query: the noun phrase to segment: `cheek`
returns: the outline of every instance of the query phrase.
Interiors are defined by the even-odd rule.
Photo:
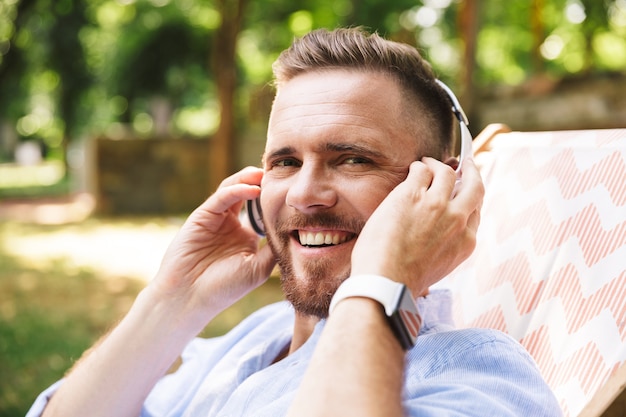
[[[365,183],[354,182],[345,187],[342,194],[344,201],[364,218],[367,219],[395,186],[388,181],[364,182]]]
[[[270,184],[261,184],[261,193],[260,200],[266,227],[271,226],[280,212],[281,208],[285,206],[285,202],[286,192],[285,192]]]
[[[344,214],[351,214],[366,220],[395,186],[403,180],[401,172],[387,172],[358,177],[335,176],[333,180],[334,184],[333,188],[337,196],[337,208]],[[289,181],[278,181],[265,176],[261,184],[261,204],[263,211],[263,216],[266,221],[266,227],[272,227],[280,216],[286,206],[286,200],[289,189]]]

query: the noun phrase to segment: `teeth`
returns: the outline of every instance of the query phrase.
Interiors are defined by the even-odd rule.
[[[347,240],[347,236],[342,236],[338,233],[306,232],[300,231],[299,236],[300,244],[308,246],[335,245],[345,242]]]

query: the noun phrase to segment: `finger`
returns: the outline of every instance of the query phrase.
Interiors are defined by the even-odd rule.
[[[419,191],[426,191],[430,186],[432,182],[433,178],[433,174],[432,170],[427,167],[422,161],[413,161],[409,167],[409,171],[407,177],[403,183],[409,186],[412,190]]]
[[[263,169],[256,167],[248,166],[223,180],[215,193],[200,207],[214,213],[222,213],[230,209],[237,214],[241,209],[241,204],[243,200],[254,199],[260,194],[259,188],[263,174]],[[224,189],[238,185],[245,185],[253,185],[252,189],[246,187],[242,188],[240,187],[229,191],[234,192],[245,192],[240,199],[233,196],[229,199],[229,194],[222,194]],[[255,190],[253,194],[249,194],[253,188]],[[228,207],[224,208],[227,203]]]
[[[433,179],[429,191],[431,194],[440,195],[448,200],[452,192],[456,180],[456,176],[455,172],[450,165],[441,162],[433,158],[426,157],[422,160],[433,172]]]
[[[242,202],[246,200],[252,200],[260,195],[260,187],[257,185],[252,185],[245,183],[238,183],[229,186],[221,187],[202,204],[197,210],[210,212],[214,214],[220,214],[224,213],[236,205],[241,205]]]
[[[472,213],[468,219],[467,224],[468,229],[472,231],[474,234],[477,232],[480,222],[481,216],[480,209],[478,209],[473,212]]]
[[[462,204],[473,210],[480,209],[484,195],[484,187],[480,173],[474,162],[471,158],[466,158],[463,162],[461,183],[454,199],[459,201]]]
[[[221,183],[219,188],[220,188],[242,183],[254,185],[260,185],[263,174],[263,169],[256,167],[249,166],[244,168],[236,173],[224,179]]]
[[[464,254],[462,257],[465,259],[471,255],[474,250],[476,246],[477,238],[477,233],[480,222],[480,210],[475,210],[477,211],[472,212],[467,220],[467,224],[463,236],[464,247],[465,249],[460,252]]]
[[[264,246],[260,248],[256,255],[257,259],[258,271],[258,275],[264,280],[268,278],[272,272],[276,262],[274,255],[269,245],[265,244]]]

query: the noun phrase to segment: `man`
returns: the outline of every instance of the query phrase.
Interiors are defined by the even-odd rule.
[[[451,155],[454,120],[449,97],[435,80],[432,71],[415,49],[354,29],[312,32],[283,53],[275,65],[277,92],[270,118],[262,169],[247,168],[224,180],[218,190],[191,215],[167,251],[157,276],[141,293],[128,314],[112,332],[86,354],[65,379],[40,396],[30,415],[56,416],[296,416],[559,415],[558,405],[526,352],[508,337],[490,330],[451,330],[448,293],[428,290],[473,252],[483,192],[480,176],[470,158],[462,162],[463,181],[457,191]],[[214,316],[267,279],[277,261],[287,301],[261,309],[222,338],[203,340],[193,338]],[[238,220],[242,203],[260,197],[268,245],[259,248],[257,234]],[[404,295],[408,306],[390,305],[378,298],[392,290]],[[182,351],[183,364],[173,375],[163,376]],[[411,294],[418,299],[418,313],[398,318],[415,306]],[[401,310],[391,318],[386,308]],[[417,340],[409,334],[419,329]]]

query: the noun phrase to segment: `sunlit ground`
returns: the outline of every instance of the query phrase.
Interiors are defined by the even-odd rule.
[[[81,223],[55,227],[33,226],[17,223],[4,224],[1,237],[5,253],[21,263],[35,269],[44,271],[52,265],[63,263],[69,272],[87,269],[95,272],[100,278],[119,277],[134,278],[147,281],[157,272],[161,258],[170,242],[182,223],[182,219],[176,218],[160,219],[118,220],[88,220]]]
[[[0,242],[6,255],[29,267],[44,271],[52,265],[62,263],[68,271],[86,269],[93,271],[101,278],[116,277],[136,278],[145,281],[149,280],[157,270],[161,256],[183,221],[182,217],[104,220],[91,218],[96,204],[95,199],[87,193],[76,193],[72,195],[49,196],[44,198],[10,199],[0,200],[0,222],[5,221],[0,231]],[[30,190],[39,190],[43,187],[56,185],[64,178],[65,170],[62,161],[46,161],[31,165],[0,164],[0,189],[4,194],[28,195]]]

